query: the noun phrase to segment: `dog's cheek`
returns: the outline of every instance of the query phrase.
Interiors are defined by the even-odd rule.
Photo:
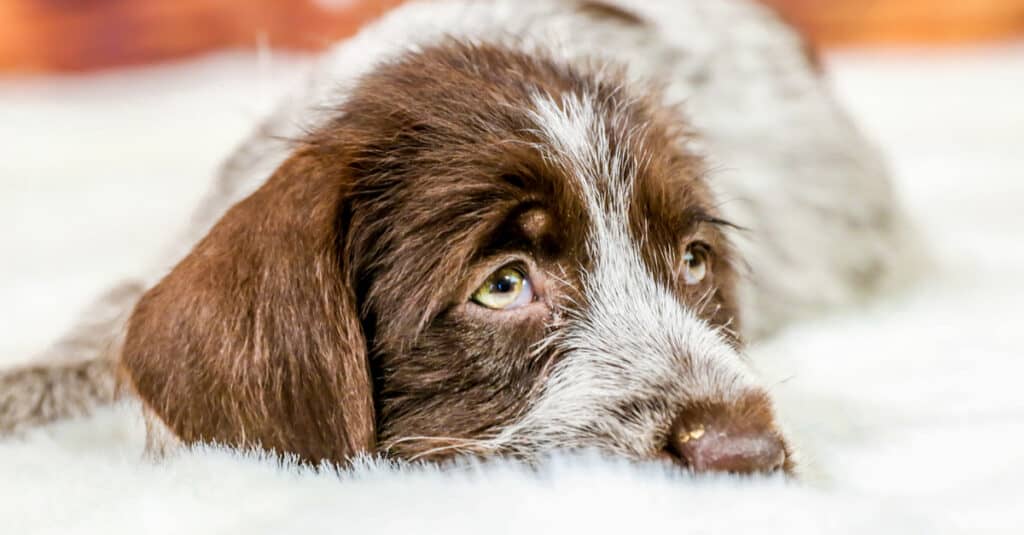
[[[535,391],[546,360],[545,356],[531,350],[543,335],[543,326],[476,321],[456,315],[447,315],[439,318],[420,336],[412,350],[400,355],[379,356],[377,364],[380,371],[379,395],[381,442],[384,453],[394,457],[437,460],[461,454],[485,456],[491,453],[478,443],[499,432],[524,411]]]

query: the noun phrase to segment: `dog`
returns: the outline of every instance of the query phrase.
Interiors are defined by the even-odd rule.
[[[141,400],[149,426],[152,453],[207,442],[290,454],[306,462],[346,464],[361,455],[440,462],[464,456],[535,460],[558,450],[593,450],[630,459],[667,459],[696,472],[794,473],[797,458],[769,394],[743,353],[745,345],[793,320],[876,291],[897,271],[908,236],[881,157],[859,134],[829,94],[818,62],[803,39],[768,9],[743,0],[622,2],[571,0],[440,1],[407,3],[324,55],[310,79],[229,159],[186,233],[155,274],[117,286],[39,363],[0,374],[0,429],[9,431],[87,412],[124,392]]]

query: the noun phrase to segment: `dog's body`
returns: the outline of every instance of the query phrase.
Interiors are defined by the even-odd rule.
[[[455,453],[511,455],[529,459],[558,448],[595,448],[637,459],[668,451],[691,467],[759,472],[793,464],[765,393],[737,353],[744,339],[756,338],[797,317],[865,295],[889,278],[908,239],[882,163],[835,106],[802,39],[767,11],[743,2],[666,1],[633,3],[499,0],[413,3],[399,9],[325,55],[309,83],[291,98],[229,159],[190,227],[157,271],[112,293],[53,354],[65,359],[0,375],[0,430],[72,415],[112,398],[115,366],[146,406],[159,435],[189,443],[205,441],[270,448],[312,460],[344,461],[357,454],[378,452],[401,458],[442,458]],[[473,290],[510,265],[536,290],[532,301],[498,312],[479,305]],[[715,455],[715,450],[745,449],[739,457]]]

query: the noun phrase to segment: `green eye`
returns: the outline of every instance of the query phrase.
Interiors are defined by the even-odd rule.
[[[683,276],[684,282],[688,285],[695,285],[701,283],[706,277],[709,271],[710,251],[707,245],[700,242],[695,242],[687,247],[684,256]]]
[[[487,308],[498,310],[503,310],[517,308],[530,303],[533,299],[532,289],[529,281],[520,270],[506,266],[493,273],[473,294],[472,301]]]

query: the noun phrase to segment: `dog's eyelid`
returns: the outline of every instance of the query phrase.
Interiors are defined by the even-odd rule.
[[[481,271],[485,271],[489,274],[505,268],[511,268],[516,270],[527,276],[531,273],[534,263],[527,253],[515,252],[503,254],[492,255],[487,259],[482,261],[478,264]]]
[[[699,223],[703,223],[718,227],[722,227],[740,231],[745,231],[748,229],[724,219],[703,212],[699,212],[693,216],[693,220]]]

